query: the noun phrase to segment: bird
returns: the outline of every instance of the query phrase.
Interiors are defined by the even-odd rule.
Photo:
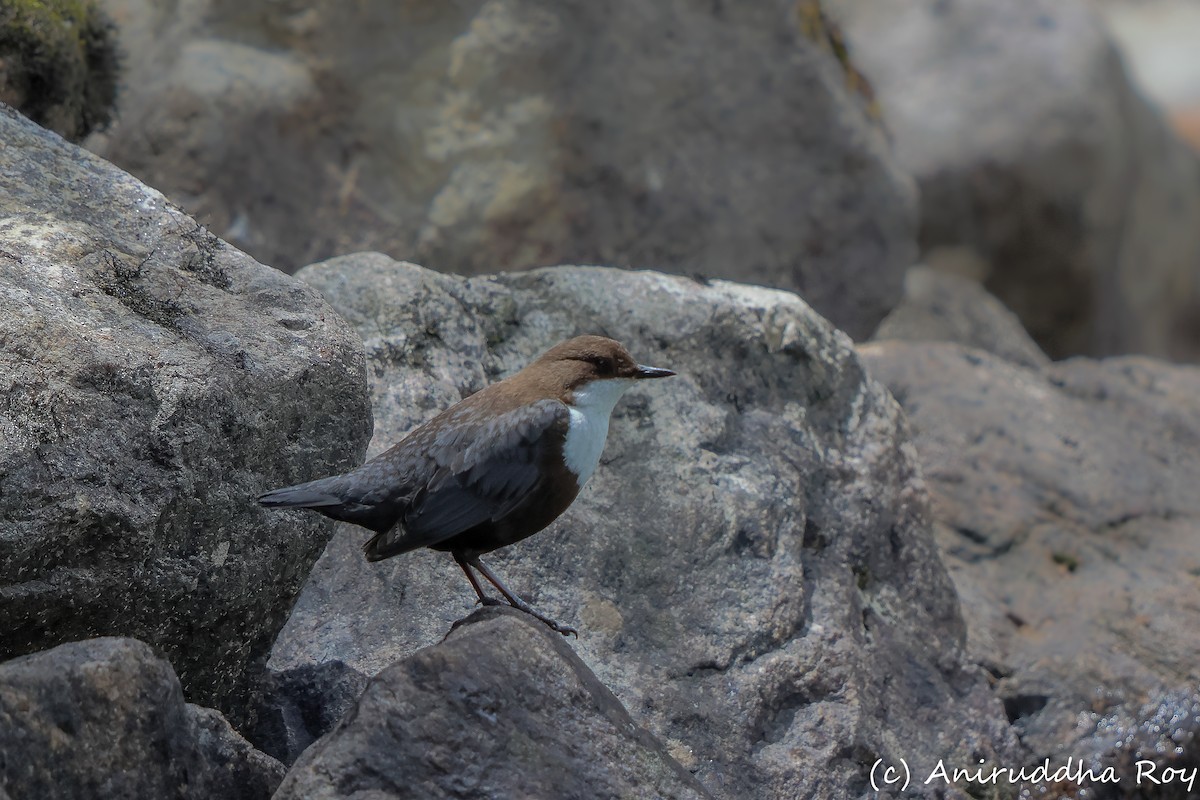
[[[417,427],[389,449],[349,472],[270,491],[257,498],[262,507],[306,509],[368,529],[374,534],[363,547],[368,561],[375,562],[424,547],[449,552],[466,576],[482,605],[501,604],[487,596],[472,569],[494,586],[511,606],[527,613],[561,634],[579,636],[576,630],[538,612],[507,587],[499,577],[481,562],[480,556],[522,540],[546,528],[570,506],[597,467],[606,441],[611,413],[623,393],[641,381],[676,375],[669,369],[639,365],[623,345],[608,337],[584,334],[555,345],[517,373],[461,400]]]

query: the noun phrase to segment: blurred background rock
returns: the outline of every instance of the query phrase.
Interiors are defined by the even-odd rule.
[[[141,0],[112,0],[104,5],[118,22],[128,62],[118,124],[88,147],[173,197],[220,236],[264,261],[290,272],[317,259],[374,249],[445,272],[479,273],[572,263],[659,269],[798,289],[826,317],[855,337],[866,337],[900,297],[903,273],[915,258],[916,208],[912,180],[898,169],[864,97],[846,91],[847,63],[830,48],[824,31],[787,3],[698,7],[686,2],[552,3],[511,0],[484,2],[240,2],[186,0],[166,6]]]
[[[921,195],[920,247],[931,266],[970,271],[1019,316],[1031,335],[1051,357],[1138,352],[1191,360],[1198,354],[1200,284],[1200,158],[1172,132],[1160,113],[1131,82],[1120,54],[1091,3],[1081,0],[1032,0],[1015,4],[984,0],[828,0],[825,7],[842,24],[853,58],[876,89],[900,166],[917,178]]]
[[[1176,131],[1193,147],[1200,148],[1200,45],[1200,4],[1192,0],[1099,0],[1098,7],[1114,36],[1138,85],[1165,110]]]
[[[115,125],[87,139],[87,147],[154,185],[231,243],[286,272],[337,254],[375,249],[447,272],[474,274],[566,263],[597,263],[730,278],[795,290],[855,339],[865,339],[901,298],[904,270],[918,262],[978,280],[1013,310],[1047,355],[1144,353],[1193,362],[1200,351],[1200,156],[1182,142],[1200,128],[1195,36],[1200,8],[1187,0],[1040,0],[1015,5],[988,0],[834,0],[696,9],[685,4],[612,8],[503,0],[465,4],[363,0],[353,3],[103,0],[96,4],[117,23],[124,72]],[[93,9],[87,22],[68,24],[93,84],[75,67],[59,69],[58,81],[75,92],[52,108],[25,109],[71,138],[104,124],[112,80],[110,30]],[[4,56],[6,96],[20,106],[30,92],[17,69],[30,60],[10,48]],[[54,3],[6,3],[9,24]]]

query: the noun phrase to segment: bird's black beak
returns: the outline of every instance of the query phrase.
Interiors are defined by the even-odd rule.
[[[677,374],[671,370],[642,365],[637,365],[634,377],[638,379],[665,378]]]

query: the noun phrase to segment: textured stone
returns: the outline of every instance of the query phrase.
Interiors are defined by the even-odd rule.
[[[1023,366],[1037,368],[1049,364],[1049,359],[1023,329],[1018,318],[977,282],[965,277],[940,272],[925,266],[915,266],[906,275],[904,299],[882,322],[872,338],[876,340],[949,341],[984,350]]]
[[[292,763],[321,735],[331,730],[342,717],[353,707],[369,680],[367,675],[342,663],[335,658],[317,663],[303,663],[295,667],[269,672],[259,689],[260,695],[253,737],[268,754],[288,764]]]
[[[348,15],[338,0],[180,1],[168,10],[140,0],[107,0],[130,52],[130,90],[121,97],[120,125],[93,145],[100,153],[159,187],[248,253],[285,269],[354,250],[380,250],[448,272],[477,273],[574,262],[650,268],[797,288],[814,307],[855,338],[866,338],[899,297],[903,274],[916,258],[916,201],[911,179],[896,169],[863,99],[847,90],[847,73],[819,24],[791,2],[698,4],[685,0],[588,2],[584,0],[475,0],[460,2],[370,0]],[[196,59],[199,45],[222,58]]]
[[[185,703],[179,682],[170,666],[144,644],[132,639],[103,638],[62,645],[50,650],[0,664],[0,795],[41,800],[119,798],[266,800],[285,774],[283,764],[255,750],[235,732],[218,712]]]
[[[1098,775],[1109,767],[1117,780],[1090,782],[1087,794],[1076,792],[1062,794],[1080,800],[1121,800],[1128,797],[1143,800],[1183,800],[1194,797],[1200,785],[1200,694],[1194,687],[1158,693],[1142,704],[1130,703],[1103,714],[1084,715],[1083,721],[1095,721],[1089,734],[1063,749],[1081,759]]]
[[[642,797],[693,799],[711,797],[666,751],[664,745],[635,724],[625,709],[559,636],[524,614],[509,609],[489,608],[475,614],[449,634],[446,642],[423,649],[374,677],[351,714],[332,732],[306,752],[289,773],[275,800],[315,800],[369,796],[377,798],[493,798],[502,797],[595,798]]]
[[[997,687],[1026,743],[1035,753],[1050,753],[1076,738],[1080,713],[1103,714],[1122,701],[1136,705],[1151,692],[1200,682],[1200,609],[1195,600],[1200,557],[1196,547],[1200,515],[1200,369],[1171,366],[1148,358],[1074,359],[1034,371],[959,345],[890,341],[859,348],[872,374],[885,382],[904,407],[932,494],[936,536],[963,603],[973,655],[1000,676]]]
[[[907,758],[917,766],[941,757],[1007,754],[1014,740],[980,670],[962,663],[963,628],[957,602],[929,536],[925,493],[899,409],[881,386],[866,376],[847,339],[790,293],[720,282],[707,285],[654,273],[569,267],[466,280],[362,253],[301,271],[365,337],[377,425],[372,454],[453,401],[520,368],[547,347],[577,333],[598,332],[620,339],[639,360],[679,371],[669,384],[635,388],[617,405],[601,467],[573,506],[550,529],[484,559],[543,612],[581,630],[576,650],[597,676],[708,790],[723,797],[870,797],[867,775],[875,758]],[[326,549],[273,652],[270,668],[278,674],[328,664],[352,683],[438,641],[451,623],[473,608],[474,594],[449,556],[425,550],[369,565],[359,551],[367,531],[345,526]],[[340,709],[345,691],[329,700]]]
[[[1200,172],[1200,156],[1177,139],[1159,113],[1131,84],[1120,56],[1091,2],[1078,0],[827,0],[825,4],[843,25],[853,57],[873,85],[895,140],[897,161],[918,179],[921,199],[921,244],[926,251],[945,245],[973,247],[992,268],[986,286],[1019,315],[1034,339],[1055,359],[1074,354],[1145,353],[1183,359],[1200,359]]]
[[[371,428],[360,340],[312,290],[228,247],[139,181],[7,110],[0,114],[0,470],[0,659],[31,652],[72,640],[106,634],[132,635],[162,649],[172,661],[190,698],[221,709],[239,726],[248,690],[331,528],[316,518],[287,520],[267,514],[252,500],[262,490],[294,480],[305,471],[346,469],[359,459]]]

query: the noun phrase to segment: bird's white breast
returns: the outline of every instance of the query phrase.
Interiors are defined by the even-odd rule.
[[[574,398],[569,406],[569,425],[564,446],[564,459],[567,467],[578,476],[578,483],[581,488],[595,471],[605,444],[611,414],[618,400],[633,384],[635,380],[619,378],[593,381],[573,392]]]

